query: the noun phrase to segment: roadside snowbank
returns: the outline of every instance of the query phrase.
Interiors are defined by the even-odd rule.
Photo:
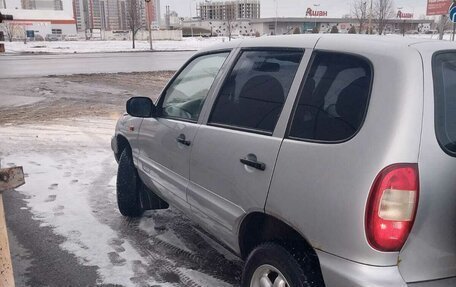
[[[122,52],[145,51],[149,51],[149,42],[145,41],[136,41],[136,49],[132,49],[132,41],[57,41],[55,42],[28,42],[26,45],[22,42],[5,42],[6,53],[52,53],[61,54],[84,53],[115,52]],[[195,37],[193,38],[184,38],[180,41],[172,41],[166,40],[154,41],[153,44],[154,50],[169,51],[198,50],[207,47],[211,45],[228,41],[228,38],[224,37],[203,38],[199,37]]]

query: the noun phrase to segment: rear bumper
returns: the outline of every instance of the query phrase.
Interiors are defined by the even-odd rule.
[[[413,283],[406,283],[402,277],[397,266],[380,267],[361,264],[338,257],[321,251],[317,251],[324,280],[326,287],[412,287],[456,287],[456,277],[444,279]]]
[[[401,276],[397,266],[381,267],[365,265],[344,259],[321,251],[317,251],[324,280],[326,287],[396,287],[408,287]]]

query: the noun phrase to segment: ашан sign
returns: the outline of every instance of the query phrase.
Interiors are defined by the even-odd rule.
[[[306,12],[306,16],[319,17],[321,17],[328,16],[328,12],[326,11],[320,11],[312,10],[311,8],[307,8]]]
[[[414,15],[413,13],[405,13],[399,10],[397,14],[397,18],[402,19],[412,19]]]

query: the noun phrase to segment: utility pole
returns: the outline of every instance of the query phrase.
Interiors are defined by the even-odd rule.
[[[146,6],[146,14],[149,37],[150,49],[150,51],[153,51],[152,36],[151,27],[151,23],[150,6],[151,0],[145,0]]]
[[[368,32],[369,36],[372,32],[372,20],[373,4],[373,0],[370,0],[370,8],[369,17]]]
[[[317,16],[315,16],[314,28],[318,27],[317,26]],[[321,5],[319,4],[314,4],[312,5],[316,8],[314,9],[319,9],[317,8]]]

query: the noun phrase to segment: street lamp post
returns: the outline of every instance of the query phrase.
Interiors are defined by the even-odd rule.
[[[189,2],[190,14],[190,25],[191,35],[192,39],[194,37],[193,24],[193,15],[192,10],[193,12],[193,7],[192,7],[194,2],[196,1],[193,0]]]
[[[315,16],[314,28],[318,27],[317,26],[317,16]],[[321,5],[319,4],[313,4],[313,5],[315,8],[316,9]]]
[[[152,37],[151,26],[151,21],[150,8],[150,4],[151,0],[145,0],[146,6],[146,8],[147,24],[149,36],[150,50],[153,51]]]
[[[405,28],[406,23],[405,18],[402,23],[402,28],[401,30],[403,31],[401,31],[403,35],[404,38],[405,36],[405,32],[406,26]],[[404,7],[397,7],[398,13],[396,14],[399,14],[399,10],[400,11],[404,9]]]

